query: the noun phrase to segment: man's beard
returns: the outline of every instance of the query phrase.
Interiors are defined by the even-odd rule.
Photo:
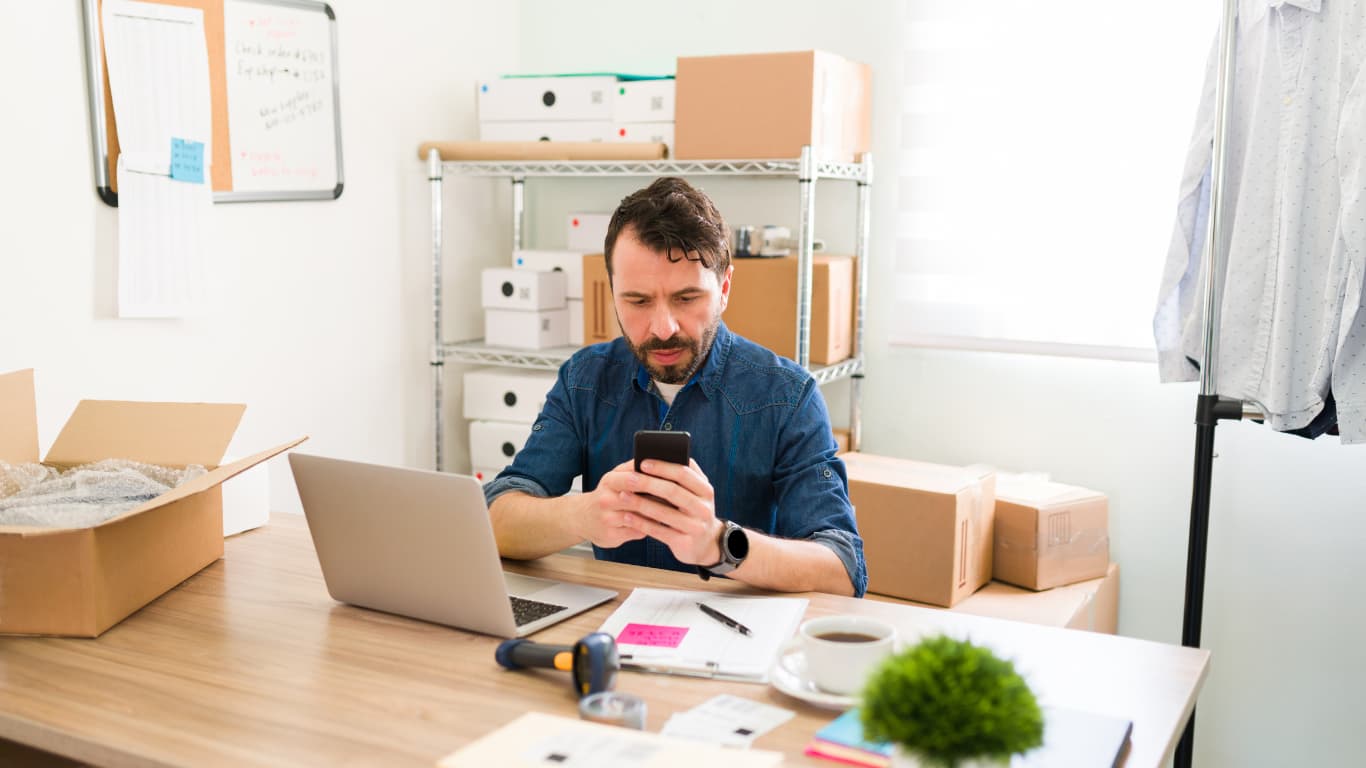
[[[700,341],[677,333],[668,339],[662,340],[655,337],[650,338],[637,347],[626,337],[626,342],[635,356],[657,382],[665,384],[684,384],[701,367],[714,342],[720,323],[720,314],[718,313],[704,330]],[[691,357],[682,357],[678,362],[671,365],[660,366],[651,362],[648,355],[651,350],[667,351],[681,348],[691,353]]]

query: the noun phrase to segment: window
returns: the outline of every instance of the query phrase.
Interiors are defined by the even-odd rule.
[[[1161,0],[1139,3],[913,0],[908,4],[898,190],[894,343],[1154,360],[1151,324],[1159,279],[1175,220],[1178,183],[1222,6],[1216,0]]]

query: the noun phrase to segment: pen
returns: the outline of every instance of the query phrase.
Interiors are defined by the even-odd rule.
[[[708,616],[746,636],[750,636],[752,634],[750,629],[733,619],[703,603],[699,602],[696,604],[702,612]]]

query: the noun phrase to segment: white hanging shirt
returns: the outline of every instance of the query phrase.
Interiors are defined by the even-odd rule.
[[[1259,404],[1274,430],[1303,428],[1321,411],[1330,386],[1336,399],[1343,442],[1366,442],[1366,312],[1361,311],[1363,263],[1366,259],[1366,173],[1362,158],[1366,132],[1366,80],[1362,77],[1366,49],[1366,0],[1240,0],[1224,195],[1224,231],[1229,253],[1223,287],[1216,387],[1218,394]],[[1218,55],[1216,40],[1181,186],[1178,214],[1153,322],[1162,381],[1195,380],[1203,353],[1203,278]]]

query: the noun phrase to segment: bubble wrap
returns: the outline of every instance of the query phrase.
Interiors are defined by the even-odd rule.
[[[184,469],[170,468],[123,459],[106,459],[98,462],[74,467],[62,472],[37,464],[12,465],[0,460],[0,525],[21,525],[66,528],[77,528],[93,526],[124,513],[169,490],[206,473],[203,466],[191,465]]]

